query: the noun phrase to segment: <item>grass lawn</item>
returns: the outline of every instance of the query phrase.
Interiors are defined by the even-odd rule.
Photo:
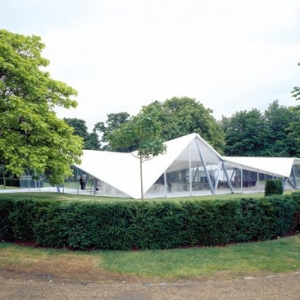
[[[143,276],[156,276],[178,278],[184,278],[204,276],[214,276],[221,272],[228,273],[229,276],[239,276],[243,274],[254,274],[262,272],[286,272],[300,270],[300,235],[269,241],[231,245],[224,247],[210,247],[154,251],[128,252],[109,252],[100,254],[103,258],[102,266],[106,269]]]
[[[6,243],[0,243],[0,274],[7,271],[20,274],[32,274],[39,275],[46,274],[51,277],[71,280],[75,278],[90,281],[109,280],[112,276],[131,276],[141,278],[145,280],[188,280],[212,277],[226,279],[252,275],[253,276],[296,271],[300,271],[300,235],[296,235],[269,241],[229,245],[225,247],[210,247],[183,249],[146,251],[94,251],[86,252],[27,247]]]
[[[6,190],[13,189],[19,189],[19,187],[12,186],[8,186],[0,185],[0,190],[3,189],[8,189]]]
[[[72,194],[44,192],[34,192],[14,193],[13,191],[10,193],[0,193],[0,201],[2,197],[13,196],[17,196],[18,199],[25,198],[39,199],[43,199],[48,200],[46,199],[60,200],[73,201],[78,200],[82,201],[86,200],[91,201],[136,201],[138,200],[131,199],[119,198],[107,197],[88,195]],[[259,198],[264,197],[264,193],[245,193],[243,194],[233,194],[211,195],[201,196],[185,197],[181,197],[163,198],[145,199],[142,201],[180,201],[203,200],[216,200],[218,199],[223,200],[229,199],[252,198]],[[288,194],[296,191],[287,191],[283,194]]]

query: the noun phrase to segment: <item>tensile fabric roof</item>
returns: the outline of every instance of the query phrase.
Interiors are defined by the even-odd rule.
[[[200,135],[193,133],[166,142],[166,152],[155,157],[143,163],[143,187],[145,193],[149,189],[164,172],[169,172],[184,169],[198,165],[200,159],[204,160],[206,165],[217,165],[222,162],[228,166],[250,170],[285,178],[289,177],[294,164],[300,164],[300,159],[296,158],[268,157],[234,157],[222,156],[205,141]],[[141,198],[140,169],[139,160],[131,153],[126,153],[88,150],[84,150],[81,164],[76,166],[85,172],[117,189],[129,197],[137,199]]]

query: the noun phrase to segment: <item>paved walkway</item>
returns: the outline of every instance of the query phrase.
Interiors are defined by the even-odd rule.
[[[132,283],[120,282],[107,284],[101,283],[91,283],[87,284],[79,283],[57,283],[49,280],[41,281],[0,278],[0,299],[7,300],[41,300],[45,299],[50,300],[66,300],[99,299],[108,300],[112,299],[117,300],[166,300],[185,299],[218,300],[222,299],[231,300],[235,299],[250,300],[300,300],[300,271],[288,274],[271,275],[264,277],[245,277],[240,279],[228,280],[217,280],[197,281],[177,283]]]

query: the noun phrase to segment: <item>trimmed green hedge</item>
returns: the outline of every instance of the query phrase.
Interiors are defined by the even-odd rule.
[[[265,196],[276,195],[282,195],[283,193],[283,189],[282,180],[280,179],[271,179],[266,181],[265,190]]]
[[[115,250],[142,249],[163,249],[202,245],[208,246],[217,245],[222,245],[233,242],[244,242],[256,240],[264,240],[283,235],[295,229],[300,223],[300,193],[295,193],[287,196],[274,196],[257,199],[225,200],[198,200],[177,202],[167,201],[135,201],[106,203],[98,202],[71,202],[24,199],[1,198],[0,203],[0,240],[9,241],[36,242],[39,246],[62,247],[69,247],[82,250],[92,249]]]

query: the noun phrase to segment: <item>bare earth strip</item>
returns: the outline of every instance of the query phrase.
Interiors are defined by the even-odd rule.
[[[211,279],[207,280],[158,283],[160,282],[147,282],[139,280],[135,282],[131,278],[130,282],[125,281],[97,282],[71,282],[55,281],[46,277],[40,280],[19,277],[15,278],[10,278],[6,276],[1,276],[0,270],[0,299],[6,300],[43,299],[55,300],[62,299],[66,300],[87,299],[97,299],[134,300],[141,299],[145,300],[152,299],[158,300],[163,299],[199,299],[203,300],[210,299],[226,299],[259,300],[282,299],[282,300],[291,299],[300,300],[300,272],[296,272],[285,274],[280,274],[256,277],[244,277],[239,279],[221,280],[217,280]]]

